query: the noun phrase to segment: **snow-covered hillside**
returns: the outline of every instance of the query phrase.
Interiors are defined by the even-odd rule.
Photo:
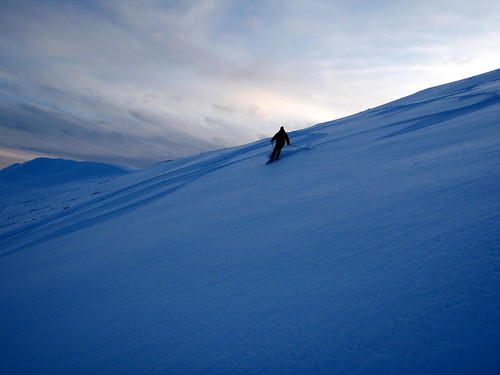
[[[43,158],[39,158],[20,164],[14,164],[4,169],[0,170],[0,193],[5,196],[14,192],[18,193],[22,191],[28,191],[31,195],[34,190],[49,186],[60,186],[68,183],[111,178],[128,173],[133,170],[131,168],[95,162],[79,162],[71,160]]]
[[[1,374],[493,374],[500,372],[499,213],[500,69],[486,74],[427,90],[371,110],[289,134],[294,145],[311,145],[309,150],[286,146],[278,163],[264,165],[271,148],[269,140],[158,164],[111,180],[82,184],[78,189],[34,194],[31,200],[20,200],[15,193],[3,200],[0,215],[0,330],[2,341],[0,368]],[[41,205],[48,214],[39,215]],[[23,215],[18,221],[13,211]]]
[[[51,215],[60,209],[69,209],[68,203],[82,199],[79,193],[74,194],[86,185],[99,185],[115,178],[131,172],[132,168],[93,162],[80,162],[62,159],[38,158],[21,164],[14,164],[0,171],[0,235],[5,230],[9,230]],[[95,191],[94,195],[100,193]]]
[[[38,158],[22,164],[14,164],[0,171],[0,181],[3,183],[9,183],[19,185],[28,185],[32,187],[51,185],[59,185],[69,182],[102,178],[128,173],[129,169],[113,165],[93,162],[80,162],[62,159]]]

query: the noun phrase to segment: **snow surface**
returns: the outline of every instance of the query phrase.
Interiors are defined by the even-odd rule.
[[[2,197],[0,217],[0,374],[500,374],[499,211],[500,69],[490,73],[424,91],[377,108],[289,134],[294,145],[310,145],[310,151],[286,146],[278,163],[264,165],[271,148],[269,139],[160,164],[106,181],[87,183],[61,191],[61,186],[34,192],[30,200],[16,193]]]

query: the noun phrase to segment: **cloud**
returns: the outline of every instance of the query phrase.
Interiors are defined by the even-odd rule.
[[[235,109],[233,107],[223,106],[225,105],[220,105],[213,103],[212,102],[212,107],[217,110],[220,111],[228,113],[234,113]]]
[[[498,68],[500,29],[496,17],[500,8],[497,1],[461,1],[427,0],[417,2],[352,0],[348,1],[288,0],[243,2],[226,0],[140,1],[55,1],[4,0],[0,6],[0,128],[3,132],[0,147],[11,155],[0,164],[10,162],[15,150],[19,150],[19,161],[36,152],[57,156],[63,153],[83,160],[87,157],[126,160],[138,166],[219,147],[241,144],[275,132],[277,126],[286,122],[291,130],[330,120],[375,106],[425,88]]]
[[[9,150],[10,160],[14,157],[18,149],[20,158],[26,153],[30,155],[38,153],[44,156],[62,156],[79,160],[97,160],[114,161],[140,167],[146,166],[158,161],[193,154],[209,148],[220,146],[208,140],[185,135],[170,127],[162,125],[159,131],[149,127],[136,127],[144,130],[135,132],[117,131],[113,123],[102,121],[98,123],[92,123],[85,119],[36,105],[20,103],[15,106],[0,106],[0,130],[3,136],[0,140],[0,149]],[[132,128],[135,120],[149,124],[157,125],[157,120],[151,118],[148,113],[131,112],[129,127]]]

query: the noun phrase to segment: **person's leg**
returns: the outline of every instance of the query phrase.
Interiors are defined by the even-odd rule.
[[[277,152],[277,146],[275,146],[271,155],[270,159],[273,160],[274,160],[275,157]]]
[[[281,150],[283,147],[283,145],[276,145],[275,149],[276,153],[275,160],[278,160],[280,156]]]

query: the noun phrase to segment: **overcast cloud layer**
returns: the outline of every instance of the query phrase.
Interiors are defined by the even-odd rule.
[[[361,0],[316,1],[312,0],[239,1],[225,0],[147,1],[123,0],[118,1],[50,0],[41,1],[3,0],[0,4],[0,167],[41,156],[120,163],[142,167],[156,162],[223,147],[241,144],[272,135],[284,123],[289,131],[361,111],[429,87],[497,69],[500,61],[500,1],[396,0],[377,1]]]

